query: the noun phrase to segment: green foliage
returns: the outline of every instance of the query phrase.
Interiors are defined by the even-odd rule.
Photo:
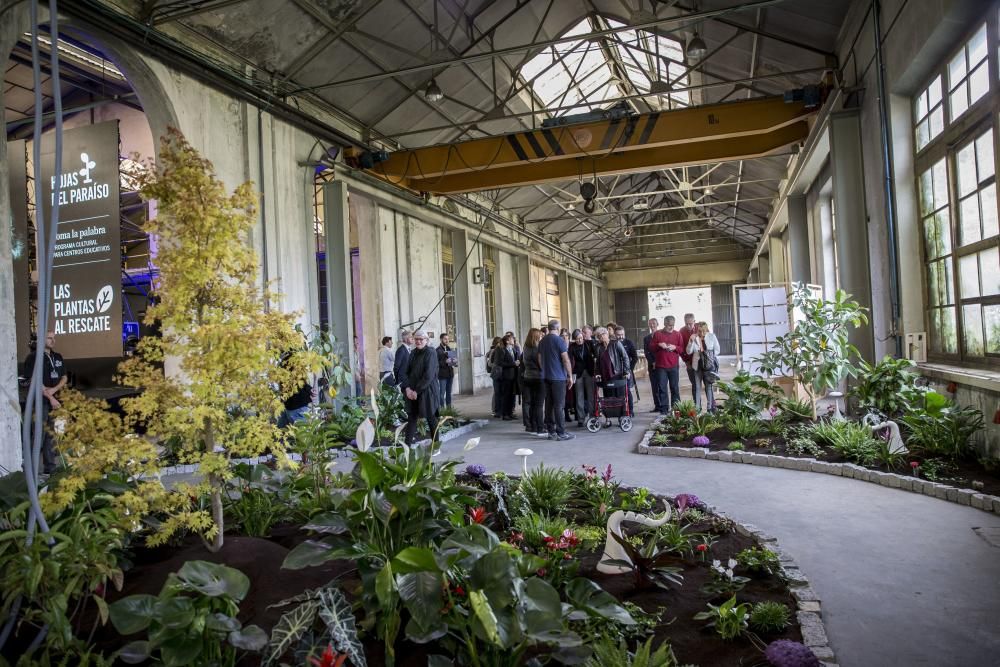
[[[158,164],[132,174],[144,199],[157,201],[158,216],[143,229],[158,237],[156,300],[146,311],[145,323],[162,331],[160,336],[143,336],[134,355],[119,366],[120,382],[144,391],[121,402],[131,424],[142,423],[152,438],[178,438],[186,462],[199,464],[202,477],[196,493],[209,494],[211,527],[204,531],[215,551],[222,547],[224,527],[223,497],[231,457],[256,457],[268,450],[285,463],[283,439],[274,419],[283,409],[283,399],[297,391],[312,372],[319,372],[327,361],[306,348],[302,334],[295,329],[296,314],[265,307],[267,301],[278,302],[277,296],[259,288],[257,255],[248,240],[258,220],[251,183],[243,183],[230,195],[210,164],[174,129],[161,142]],[[165,537],[184,528],[203,529],[205,516],[175,511],[160,527]],[[180,372],[165,376],[162,365],[166,358],[176,359]]]
[[[723,416],[723,422],[727,430],[735,436],[742,439],[747,439],[756,437],[762,428],[761,421],[755,414],[738,413],[734,413]]]
[[[187,561],[177,573],[170,574],[159,595],[132,595],[112,603],[109,608],[111,621],[118,632],[125,636],[145,632],[147,639],[131,642],[122,649],[122,660],[131,664],[153,658],[166,667],[236,665],[238,651],[259,652],[267,643],[267,635],[257,626],[243,627],[237,617],[239,605],[249,591],[250,581],[243,573],[232,568],[204,561]]]
[[[869,466],[875,463],[878,452],[878,444],[869,427],[859,423],[843,420],[845,421],[829,422],[836,425],[832,435],[831,446],[847,459],[860,465]]]
[[[722,426],[719,420],[713,413],[704,413],[690,419],[689,436],[706,435]]]
[[[655,611],[647,612],[635,603],[626,601],[621,605],[627,612],[634,622],[628,623],[616,618],[608,618],[597,616],[588,616],[581,619],[571,620],[570,627],[583,638],[585,644],[590,645],[603,640],[620,641],[630,641],[641,640],[653,634],[661,624],[661,619],[667,608],[661,606]]]
[[[582,506],[590,512],[590,519],[597,525],[602,526],[606,524],[608,514],[617,506],[620,484],[614,477],[612,467],[609,463],[602,472],[598,472],[597,467],[585,464],[581,466],[583,472],[572,477],[573,487],[573,505]]]
[[[855,347],[847,341],[851,330],[868,322],[865,309],[842,290],[838,290],[830,301],[815,298],[806,283],[796,283],[793,288],[792,306],[802,314],[792,331],[776,338],[769,350],[755,359],[764,373],[771,375],[782,375],[792,378],[804,388],[815,410],[816,399],[839,386],[846,377],[856,377],[858,370],[851,358],[859,356]]]
[[[753,572],[766,573],[772,575],[777,574],[780,570],[780,563],[778,555],[774,552],[765,548],[754,546],[742,550],[736,556],[736,560],[740,568]]]
[[[679,557],[672,551],[660,548],[655,534],[649,537],[642,546],[637,546],[618,533],[612,533],[612,538],[620,544],[626,552],[628,559],[606,559],[602,563],[622,567],[632,572],[637,587],[646,588],[654,585],[669,590],[671,585],[681,585],[683,580],[682,568],[674,565],[679,562]]]
[[[978,409],[971,407],[959,407],[940,394],[929,390],[923,397],[923,406],[910,410],[901,420],[908,432],[907,444],[923,456],[931,457],[940,456],[955,460],[967,457],[971,453],[970,438],[985,426],[983,416]]]
[[[262,464],[250,465],[243,463],[233,466],[234,476],[228,483],[226,510],[227,516],[232,519],[244,534],[251,537],[267,537],[270,533],[273,525],[290,518],[292,501],[289,487],[284,483],[288,478],[287,473],[274,471]]]
[[[747,628],[750,612],[750,605],[746,603],[738,604],[734,594],[730,599],[718,606],[708,603],[709,610],[694,615],[694,620],[709,620],[707,627],[714,627],[721,638],[728,641],[738,638]]]
[[[288,654],[298,655],[315,647],[331,645],[339,653],[346,654],[355,667],[366,667],[364,650],[358,637],[352,606],[339,589],[333,586],[327,587],[306,591],[294,597],[282,601],[273,606],[280,608],[296,604],[292,609],[284,613],[273,629],[264,657],[263,665],[273,665]]]
[[[514,530],[522,534],[525,545],[537,551],[543,548],[545,536],[557,537],[570,527],[568,520],[557,515],[553,516],[537,512],[529,512],[529,513],[517,516],[514,520]]]
[[[319,375],[326,380],[328,397],[332,402],[343,389],[351,384],[352,377],[347,358],[344,352],[344,344],[338,341],[332,333],[319,327],[307,334],[303,330],[300,324],[296,324],[295,329],[307,342],[307,346],[310,351],[325,361]]]
[[[810,438],[818,444],[832,447],[835,441],[839,436],[840,430],[845,422],[839,421],[819,420],[800,431],[801,436]]]
[[[287,556],[283,566],[290,569],[299,569],[332,560],[350,560],[356,563],[362,579],[361,600],[369,623],[376,623],[378,632],[385,643],[387,659],[393,663],[395,639],[400,629],[402,600],[396,581],[397,557],[406,549],[426,549],[464,520],[465,508],[475,504],[472,489],[456,484],[454,471],[457,461],[434,462],[432,447],[389,447],[383,452],[354,450],[355,463],[348,488],[331,490],[333,509],[314,517],[305,527],[324,536],[317,540],[310,540],[296,546]]]
[[[653,505],[654,499],[649,489],[645,487],[635,487],[632,491],[621,498],[621,508],[625,510],[639,511],[640,512],[650,509]]]
[[[929,458],[922,461],[918,468],[919,474],[929,481],[935,482],[952,478],[956,474],[957,470],[953,462],[940,458]]]
[[[634,653],[628,650],[627,644],[622,640],[617,640],[610,637],[603,637],[592,646],[593,654],[585,664],[585,667],[677,667],[678,663],[669,644],[665,641],[654,652],[652,636],[639,645]]]
[[[785,449],[787,453],[792,456],[806,456],[814,458],[819,458],[825,455],[823,449],[813,440],[808,435],[796,434],[789,438],[785,443]]]
[[[727,396],[722,410],[724,415],[730,416],[741,415],[755,418],[765,409],[777,403],[783,396],[782,391],[765,379],[742,370],[737,373],[732,382],[721,382],[717,383],[721,391]]]
[[[777,405],[783,414],[787,415],[789,421],[804,421],[811,420],[813,416],[812,404],[807,401],[801,400],[794,397],[784,397],[779,400]]]
[[[543,513],[559,513],[564,510],[573,490],[573,475],[562,468],[545,467],[543,463],[530,471],[522,477],[518,490],[531,511]]]
[[[744,576],[736,575],[734,571],[738,564],[735,559],[730,558],[725,564],[718,560],[713,560],[711,566],[712,580],[704,585],[700,590],[711,597],[722,597],[732,595],[743,589],[750,579]]]
[[[874,463],[885,468],[889,472],[902,468],[908,459],[907,453],[903,451],[891,451],[891,445],[890,441],[887,437],[875,436],[875,444]]]
[[[762,601],[754,604],[750,612],[749,625],[753,630],[763,633],[780,633],[790,625],[791,615],[787,606],[781,603],[773,601]]]
[[[650,440],[650,444],[657,446],[664,446],[669,445],[670,439],[668,434],[657,431]]]
[[[863,359],[859,360],[860,370],[856,384],[850,392],[858,401],[859,408],[865,411],[873,410],[890,418],[901,413],[920,398],[922,391],[915,383],[919,375],[911,369],[916,365],[908,359],[897,359],[887,356],[873,366]]]
[[[739,441],[732,441],[727,446],[727,450],[732,451],[741,451],[745,449],[744,444]]]

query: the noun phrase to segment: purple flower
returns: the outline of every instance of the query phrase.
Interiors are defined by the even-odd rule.
[[[693,444],[697,446],[706,446],[710,444],[710,440],[707,436],[703,435],[697,435],[693,440]]]
[[[683,513],[687,508],[696,509],[701,509],[705,506],[695,494],[679,494],[674,499],[678,512]]]
[[[613,477],[612,467],[610,463],[609,463],[601,477],[604,483],[608,484]]]
[[[776,640],[767,646],[764,656],[773,667],[820,667],[820,662],[813,652],[803,644],[789,640]]]
[[[484,476],[486,473],[486,466],[479,464],[471,464],[466,467],[466,473],[471,476],[476,478]]]

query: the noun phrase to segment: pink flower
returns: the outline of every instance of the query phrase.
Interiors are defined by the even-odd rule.
[[[911,468],[915,468],[919,467],[919,463],[916,461],[911,461],[910,464]]]
[[[596,467],[591,465],[584,464],[580,466],[584,469],[586,479],[591,479],[596,477],[597,471]]]
[[[695,547],[695,548],[698,552],[702,552],[702,553],[706,552],[708,548],[706,544],[700,544]]]
[[[609,483],[613,476],[612,469],[612,465],[609,463],[606,468],[606,469],[602,475],[602,479],[605,484]]]

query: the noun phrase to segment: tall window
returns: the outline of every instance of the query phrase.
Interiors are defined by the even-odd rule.
[[[547,320],[555,319],[562,320],[561,312],[560,289],[558,278],[558,274],[552,270],[546,270],[545,275],[545,283],[546,301],[548,313]]]
[[[996,15],[986,24],[980,25],[940,68],[931,75],[929,83],[914,100],[914,123],[923,263],[925,271],[927,325],[932,358],[967,362],[973,365],[1000,366],[1000,227],[996,179],[997,151],[1000,122],[995,110],[1000,94],[988,74],[990,60],[997,58]],[[989,104],[975,104],[984,97],[993,98]]]
[[[442,273],[444,294],[443,307],[445,319],[445,331],[454,341],[456,329],[456,303],[454,291],[454,257],[451,232],[447,230],[442,230],[441,241]]]
[[[485,245],[481,245],[484,274],[484,292],[486,327],[486,333],[489,338],[498,335],[497,326],[497,315],[495,286],[496,266],[495,248]]]

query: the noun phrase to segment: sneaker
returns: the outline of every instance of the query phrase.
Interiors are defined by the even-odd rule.
[[[552,433],[548,433],[547,435],[547,439],[550,440],[558,440],[559,436],[555,433],[554,432]]]
[[[560,441],[565,441],[574,439],[575,435],[569,433],[557,434],[554,439]]]
[[[549,437],[549,433],[544,431],[541,431],[534,433],[535,436],[541,438],[547,438]]]

